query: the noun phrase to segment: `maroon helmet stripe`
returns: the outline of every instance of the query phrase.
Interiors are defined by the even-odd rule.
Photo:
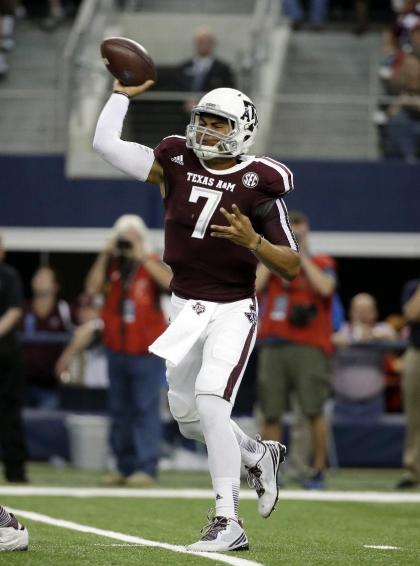
[[[233,369],[230,375],[225,389],[223,394],[223,398],[229,402],[234,388],[238,380],[242,373],[245,364],[249,354],[253,336],[256,331],[257,326],[252,324],[247,337],[239,360],[237,364]],[[255,298],[252,299],[254,308],[255,308],[256,304]]]

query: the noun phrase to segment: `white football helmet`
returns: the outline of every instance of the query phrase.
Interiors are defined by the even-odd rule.
[[[186,146],[192,149],[199,158],[205,160],[221,157],[230,158],[247,153],[255,140],[258,127],[258,120],[255,106],[251,100],[239,90],[228,88],[219,88],[211,91],[202,97],[196,106],[192,109],[190,122],[186,130]],[[200,114],[212,114],[228,119],[231,125],[231,131],[227,135],[216,132],[200,125]],[[210,134],[219,140],[214,146],[203,145],[204,135]]]

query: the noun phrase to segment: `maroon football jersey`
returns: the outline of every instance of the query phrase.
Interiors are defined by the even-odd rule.
[[[258,260],[251,251],[228,240],[210,237],[210,224],[227,225],[227,221],[220,211],[221,206],[231,212],[233,203],[237,205],[243,214],[249,217],[255,230],[273,244],[285,245],[297,250],[297,243],[289,224],[286,207],[281,197],[293,189],[293,175],[286,166],[267,157],[248,157],[231,168],[223,170],[209,169],[204,161],[200,160],[191,149],[186,148],[185,138],[180,136],[168,136],[154,149],[155,157],[164,170],[166,193],[164,201],[165,211],[165,243],[164,260],[172,269],[174,274],[171,286],[174,293],[184,298],[208,300],[218,302],[228,302],[251,297],[255,294],[255,274]]]

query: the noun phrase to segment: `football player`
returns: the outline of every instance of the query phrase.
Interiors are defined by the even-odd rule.
[[[259,499],[259,514],[265,518],[272,513],[278,498],[277,476],[280,463],[284,460],[286,449],[279,442],[255,440],[246,435],[231,419],[231,411],[256,336],[258,309],[255,293],[255,272],[259,260],[274,272],[291,281],[299,272],[300,264],[297,241],[290,227],[283,197],[293,189],[293,175],[286,166],[270,158],[246,155],[255,140],[258,128],[257,112],[253,102],[242,92],[229,88],[218,88],[205,95],[193,109],[185,137],[169,135],[153,150],[140,144],[123,141],[120,136],[130,99],[146,91],[154,82],[149,80],[137,87],[126,87],[116,81],[114,91],[99,117],[94,138],[94,149],[107,161],[133,177],[159,186],[165,207],[165,243],[164,260],[172,269],[172,311],[170,328],[148,349],[167,359],[168,398],[171,411],[183,435],[206,443],[211,477],[215,495],[215,515],[204,530],[201,539],[186,548],[196,551],[228,551],[248,548],[248,540],[238,516],[241,457],[248,470],[250,484],[256,489]]]
[[[22,525],[21,525],[13,514],[8,512],[5,508],[0,505],[0,551],[28,550],[29,537],[27,529]]]

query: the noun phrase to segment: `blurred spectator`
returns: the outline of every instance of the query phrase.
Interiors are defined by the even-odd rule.
[[[14,26],[15,4],[15,0],[0,0],[0,79],[5,77],[8,73],[9,67],[7,59],[7,54],[14,46]]]
[[[326,21],[328,4],[326,0],[310,0],[309,5],[309,28],[315,30],[322,30]],[[297,30],[302,27],[305,18],[301,0],[283,0],[283,13],[291,19],[293,29]]]
[[[383,40],[385,54],[390,55],[394,54],[399,50],[406,51],[410,51],[410,41],[409,34],[412,29],[417,26],[420,15],[420,3],[416,0],[393,0],[393,8],[397,15],[394,24],[389,28],[384,31]]]
[[[406,430],[403,463],[405,471],[397,485],[398,488],[411,488],[417,486],[420,482],[420,362],[420,279],[409,282],[404,286],[402,299],[404,314],[410,326],[409,346],[405,353],[403,367],[403,390],[404,408],[406,419]]]
[[[196,30],[194,37],[194,48],[195,54],[193,58],[182,63],[179,67],[179,76],[180,86],[182,90],[196,92],[206,92],[213,89],[221,87],[235,87],[235,82],[231,68],[227,63],[216,57],[214,53],[216,44],[216,40],[214,34],[208,29],[203,27]]]
[[[355,0],[354,5],[355,3],[355,7],[356,25],[354,31],[358,36],[364,33],[368,30],[369,24],[369,8],[370,0]]]
[[[41,267],[35,273],[31,281],[33,297],[30,303],[26,306],[22,323],[24,345],[23,349],[26,384],[25,389],[26,404],[31,407],[47,409],[56,409],[59,405],[58,381],[54,371],[55,365],[64,347],[66,340],[66,334],[73,331],[74,316],[67,302],[59,298],[59,286],[56,275],[53,269],[49,267]]]
[[[407,322],[404,316],[396,313],[389,315],[385,318],[385,322],[390,324],[394,328],[399,344],[399,348],[387,353],[385,363],[385,369],[386,373],[385,377],[386,387],[385,393],[386,401],[386,413],[402,413],[401,386],[401,378],[403,363],[403,353],[406,347],[408,341],[409,329]]]
[[[383,36],[383,47],[384,55],[379,69],[379,73],[385,95],[398,97],[395,104],[384,101],[380,103],[378,111],[374,115],[374,121],[378,128],[378,137],[382,154],[387,158],[404,157],[408,162],[413,161],[412,152],[418,153],[417,136],[415,131],[416,115],[418,111],[418,103],[410,97],[419,93],[416,84],[416,62],[406,56],[412,55],[418,59],[415,53],[419,49],[412,45],[419,43],[414,30],[420,26],[420,3],[413,0],[398,0],[393,2],[393,7],[397,15],[394,25],[385,30]],[[414,125],[414,133],[408,134],[411,141],[407,151],[407,142],[403,141]],[[404,109],[406,104],[408,109],[408,117]],[[409,119],[414,116],[414,120]]]
[[[282,440],[281,419],[287,408],[291,392],[293,392],[303,414],[310,420],[312,436],[313,468],[309,478],[304,484],[307,488],[323,488],[325,483],[324,472],[326,467],[327,431],[324,413],[324,405],[330,393],[330,380],[329,357],[332,352],[332,304],[335,285],[335,263],[330,257],[322,255],[311,255],[308,244],[309,222],[304,214],[292,211],[289,215],[291,226],[299,242],[302,270],[293,281],[288,282],[269,272],[265,266],[259,265],[257,273],[257,292],[266,289],[261,308],[262,314],[259,335],[261,341],[258,370],[259,392],[259,403],[264,418],[263,437]]]
[[[48,12],[46,17],[42,20],[41,25],[42,28],[47,31],[53,31],[64,22],[66,15],[64,4],[61,0],[48,0],[47,4]]]
[[[200,27],[195,32],[193,40],[194,42],[194,57],[180,64],[177,70],[178,89],[188,92],[206,92],[216,88],[225,87],[235,88],[235,81],[233,73],[229,65],[225,62],[215,56],[216,39],[213,33],[207,27]],[[197,100],[195,99],[189,99],[184,102],[185,124],[189,121],[190,113]],[[183,131],[186,127],[183,123]]]
[[[26,17],[27,13],[26,7],[24,4],[22,0],[15,0],[15,9],[14,13],[16,18],[16,20],[22,20]]]
[[[299,404],[296,400],[295,396],[292,396],[291,403],[291,409],[293,414],[293,418],[289,430],[289,445],[291,449],[288,460],[287,474],[290,479],[299,481],[300,479],[308,474],[308,468],[311,458],[311,438],[310,421],[305,417]],[[336,291],[333,296],[332,305],[332,327],[334,332],[340,330],[345,321],[345,310],[339,295]]]
[[[99,311],[97,297],[84,293],[78,297],[76,312],[76,319],[79,326],[75,329],[72,339],[63,351],[56,364],[55,369],[56,376],[63,384],[80,385],[91,388],[105,388],[109,385],[105,352],[102,342],[102,335],[103,325]]]
[[[109,408],[111,419],[111,446],[117,461],[117,473],[104,477],[104,485],[115,485],[146,486],[155,482],[161,440],[160,395],[165,367],[160,359],[148,353],[148,347],[163,331],[166,325],[159,303],[160,290],[168,290],[172,272],[152,253],[147,229],[140,217],[133,215],[124,215],[116,221],[112,236],[105,249],[98,257],[87,276],[86,289],[91,294],[105,292],[105,300],[101,315],[104,324],[103,337],[108,362],[109,390]]]
[[[407,326],[407,323],[405,318],[402,314],[392,313],[385,318],[385,322],[389,324],[394,330],[397,336],[402,340],[407,338],[409,333]]]
[[[0,29],[0,48],[7,52],[13,49],[15,45],[14,35],[15,19],[15,14],[17,7],[17,2],[14,0],[0,0],[0,14],[1,18]]]
[[[21,414],[23,395],[23,375],[21,353],[16,334],[17,327],[23,311],[23,302],[22,285],[19,275],[14,269],[3,262],[5,254],[0,236],[0,445],[4,467],[5,479],[10,482],[27,482],[25,472],[25,450]]]
[[[388,110],[389,119],[387,127],[387,134],[388,142],[407,163],[417,163],[419,155],[420,125],[420,18],[418,25],[410,31],[411,53],[401,53],[393,68],[388,83],[389,88],[397,97]]]
[[[340,330],[334,334],[333,341],[337,348],[334,358],[334,378],[333,385],[335,393],[335,414],[342,416],[352,418],[366,417],[371,418],[377,417],[384,412],[385,404],[385,362],[386,350],[374,347],[377,343],[395,341],[397,337],[395,330],[391,325],[385,322],[378,322],[378,312],[375,298],[367,293],[360,293],[352,298],[349,311],[349,322],[344,324]]]

